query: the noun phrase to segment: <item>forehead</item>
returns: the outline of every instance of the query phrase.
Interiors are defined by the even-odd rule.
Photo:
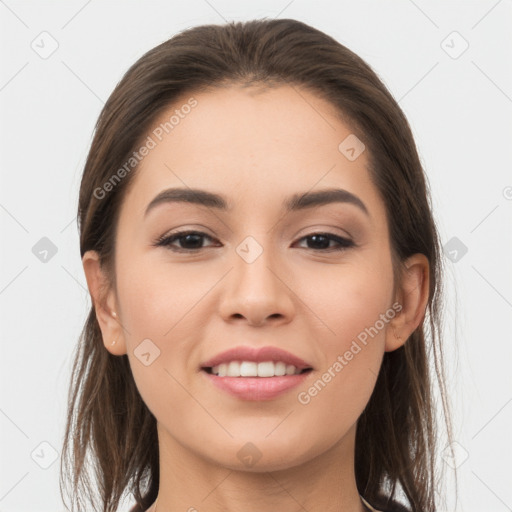
[[[147,135],[152,140],[150,152],[141,159],[124,203],[130,203],[141,214],[153,197],[164,188],[175,187],[203,188],[232,197],[230,208],[236,205],[238,198],[253,199],[261,204],[271,201],[274,194],[281,196],[327,187],[336,186],[364,196],[371,204],[380,201],[367,169],[368,159],[365,150],[354,160],[346,157],[344,142],[355,136],[350,127],[342,121],[333,105],[309,91],[288,84],[274,88],[246,88],[235,86],[182,95],[156,119]],[[382,210],[382,204],[376,206]]]

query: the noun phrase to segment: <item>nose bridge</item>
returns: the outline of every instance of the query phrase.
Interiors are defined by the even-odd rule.
[[[268,246],[271,237],[260,236],[261,243],[253,236],[248,236],[237,245],[233,257],[234,270],[230,274],[229,283],[225,289],[221,303],[221,313],[224,318],[244,316],[251,324],[260,324],[270,317],[290,320],[293,310],[293,303],[290,291],[285,284],[285,278],[279,275],[282,265],[280,259],[275,257],[276,249]]]
[[[235,257],[235,273],[240,284],[246,288],[245,292],[255,296],[262,291],[271,292],[271,288],[276,288],[276,276],[270,269],[275,266],[274,249],[269,246],[270,241],[270,237],[266,237],[261,243],[252,236],[247,236],[236,248],[237,259]],[[259,237],[261,241],[263,237]]]

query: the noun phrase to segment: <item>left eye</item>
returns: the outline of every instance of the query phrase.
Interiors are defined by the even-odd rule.
[[[355,246],[355,244],[352,240],[329,233],[316,233],[305,236],[299,240],[308,240],[312,243],[313,247],[306,247],[315,250],[323,250],[323,252],[333,251],[341,251],[349,248]],[[335,242],[339,246],[329,247],[331,242]],[[313,246],[317,245],[317,247]]]
[[[196,231],[183,231],[159,238],[154,245],[159,246],[166,246],[176,252],[193,252],[203,248],[202,243],[204,238],[213,241],[214,239],[205,233]],[[300,241],[304,240],[309,241],[307,249],[311,249],[323,252],[344,250],[356,245],[352,240],[335,235],[331,233],[314,233],[298,239]],[[331,241],[337,243],[339,247],[334,247],[330,246]],[[173,245],[177,240],[181,247]]]

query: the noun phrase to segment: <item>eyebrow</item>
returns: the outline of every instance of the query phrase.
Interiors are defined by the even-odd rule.
[[[313,192],[297,193],[289,197],[286,201],[284,207],[286,211],[291,212],[333,203],[347,203],[355,206],[369,216],[369,211],[361,199],[347,190],[335,188],[331,188]],[[149,204],[146,209],[144,216],[147,216],[149,212],[157,206],[161,204],[177,202],[182,202],[201,205],[219,210],[228,211],[228,202],[224,196],[200,189],[186,188],[169,188],[159,193]]]

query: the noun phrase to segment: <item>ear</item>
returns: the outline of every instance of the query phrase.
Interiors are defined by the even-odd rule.
[[[392,319],[386,333],[385,351],[390,352],[395,350],[403,345],[409,337],[422,322],[425,316],[429,295],[430,269],[428,260],[425,255],[419,253],[411,256],[404,262],[404,267],[402,271],[402,280],[396,294],[395,300],[401,307],[398,314]]]
[[[105,273],[100,264],[99,255],[96,251],[87,251],[82,258],[82,262],[89,290],[95,311],[97,320],[101,330],[104,344],[106,349],[113,355],[121,355],[126,354],[126,347],[120,314],[114,290]]]

